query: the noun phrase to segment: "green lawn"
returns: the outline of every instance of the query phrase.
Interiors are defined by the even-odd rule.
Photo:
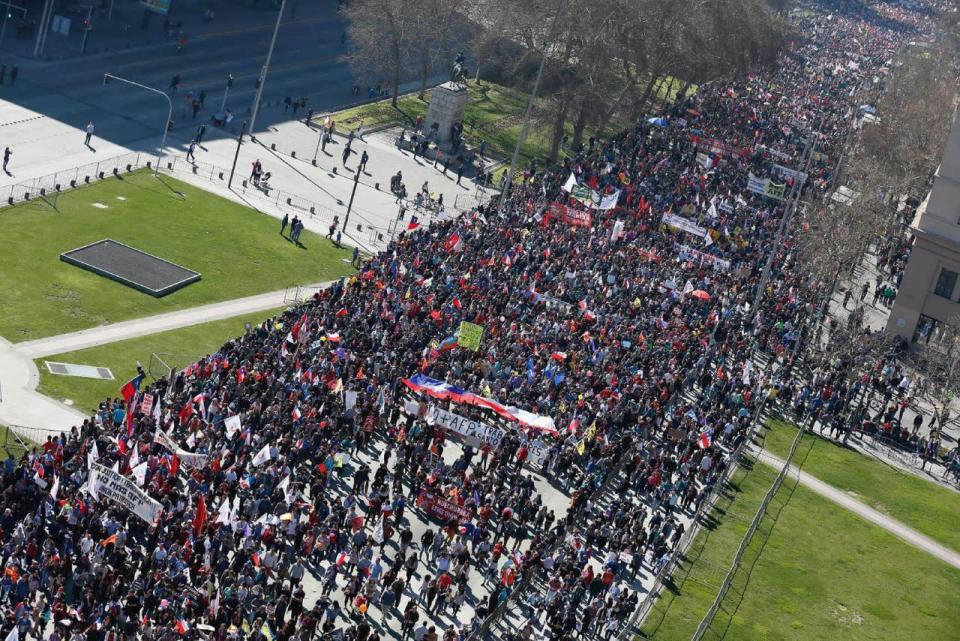
[[[471,95],[464,114],[465,138],[468,144],[475,147],[483,140],[487,141],[486,154],[509,160],[520,134],[522,120],[527,106],[528,94],[483,80],[479,85],[471,81],[467,85]],[[332,114],[337,131],[345,132],[356,129],[362,120],[365,129],[384,124],[413,127],[419,114],[426,118],[431,91],[427,91],[424,100],[419,99],[416,92],[399,97],[397,107],[393,107],[389,99],[355,107]],[[549,151],[551,140],[551,128],[543,125],[530,127],[520,153],[526,158],[544,158]],[[572,139],[573,129],[572,122],[567,123],[567,133]],[[614,133],[617,126],[613,125],[606,133]],[[590,131],[585,133],[585,140],[596,132]]]
[[[826,439],[807,433],[801,440],[795,462],[802,465],[803,470],[825,482],[847,492],[874,508],[935,539],[942,544],[960,552],[960,493],[909,473]],[[771,421],[765,439],[764,448],[781,457],[785,457],[796,434],[796,426],[779,421]]]
[[[704,638],[713,641],[804,641],[834,639],[849,641],[940,641],[955,637],[960,621],[960,572],[802,487],[796,487],[788,480],[780,490],[744,557],[744,561],[714,621]],[[744,531],[775,475],[775,470],[759,464],[751,473],[736,475],[736,500],[725,508],[725,513],[715,513],[714,529],[701,531],[691,549],[694,556],[701,549],[697,562],[676,572],[671,590],[665,590],[643,628],[643,636],[661,641],[688,641],[713,599]]]
[[[79,330],[112,322],[281,289],[288,286],[334,279],[351,272],[348,249],[336,249],[328,240],[305,231],[300,249],[280,236],[278,220],[174,179],[139,171],[61,194],[58,201],[59,213],[39,200],[0,210],[0,238],[4,239],[0,260],[0,299],[5,307],[0,317],[0,336],[17,342]],[[60,261],[61,253],[108,237],[202,273],[202,280],[159,299]]]
[[[41,375],[39,391],[58,400],[68,400],[81,411],[94,411],[102,400],[119,396],[119,388],[136,374],[136,362],[140,361],[145,370],[151,366],[151,354],[159,354],[164,362],[171,367],[182,368],[215,351],[227,341],[242,335],[248,322],[254,326],[281,312],[284,308],[269,310],[160,333],[39,359],[35,361]],[[45,360],[110,368],[116,380],[108,381],[51,374],[44,365]],[[154,361],[152,374],[159,376],[164,367]]]

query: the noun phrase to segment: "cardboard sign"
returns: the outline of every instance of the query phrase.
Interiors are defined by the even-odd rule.
[[[457,337],[457,342],[460,346],[471,350],[475,352],[479,350],[484,331],[484,327],[476,324],[465,321],[461,321]]]

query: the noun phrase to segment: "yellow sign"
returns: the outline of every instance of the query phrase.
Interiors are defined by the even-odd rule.
[[[482,326],[465,321],[461,321],[458,333],[458,344],[463,347],[475,351],[479,350],[484,330]]]

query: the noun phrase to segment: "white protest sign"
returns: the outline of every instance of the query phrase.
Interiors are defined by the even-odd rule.
[[[96,492],[100,499],[110,499],[118,503],[150,524],[154,523],[162,510],[162,505],[139,488],[132,479],[126,478],[117,472],[96,463],[90,473],[90,485],[96,486]]]
[[[662,222],[667,225],[681,230],[702,238],[707,233],[706,229],[687,219],[677,215],[667,213],[662,216]]]
[[[209,457],[203,454],[192,453],[180,448],[172,438],[163,431],[158,429],[155,435],[154,442],[158,443],[176,455],[181,461],[185,465],[192,468],[198,468],[206,465]]]
[[[242,429],[240,415],[228,416],[224,421],[224,425],[228,438],[232,438],[234,434]]]

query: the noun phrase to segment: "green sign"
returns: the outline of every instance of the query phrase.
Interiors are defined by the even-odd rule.
[[[598,195],[593,190],[588,187],[579,185],[573,187],[570,193],[573,198],[585,204],[593,204],[599,200]]]
[[[461,321],[458,333],[458,344],[463,347],[475,351],[479,350],[484,330],[482,326],[465,321]]]

